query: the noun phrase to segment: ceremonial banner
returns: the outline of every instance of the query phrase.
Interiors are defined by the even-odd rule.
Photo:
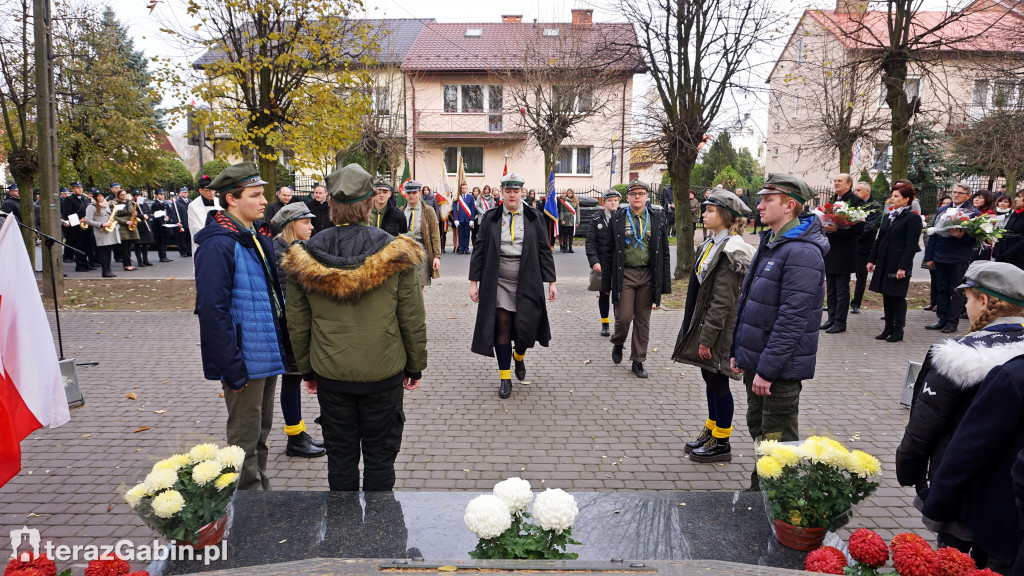
[[[546,199],[544,209],[545,213],[554,220],[554,234],[557,238],[559,234],[558,211],[558,207],[555,188],[554,175],[554,167],[552,167],[547,184]]]
[[[0,231],[0,333],[0,486],[4,485],[21,470],[20,442],[32,432],[44,426],[57,427],[69,421],[70,415],[53,338],[29,258],[15,219],[8,217]]]

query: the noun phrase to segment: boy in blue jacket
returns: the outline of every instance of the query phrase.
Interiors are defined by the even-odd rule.
[[[285,372],[287,336],[284,326],[284,298],[279,284],[270,227],[262,218],[267,201],[263,197],[264,183],[254,162],[243,162],[226,168],[209,186],[217,192],[224,210],[208,213],[205,227],[196,235],[195,272],[202,358],[205,378],[221,381],[228,413],[226,430],[228,443],[243,448],[246,455],[240,475],[239,489],[271,489],[266,467],[268,452],[267,439],[273,423],[278,375]]]

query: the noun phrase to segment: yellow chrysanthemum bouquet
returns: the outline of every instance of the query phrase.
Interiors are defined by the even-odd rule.
[[[243,449],[237,446],[219,448],[215,443],[198,444],[186,453],[174,455],[156,463],[144,480],[127,491],[123,497],[138,515],[153,529],[168,538],[184,544],[201,545],[212,544],[206,534],[217,534],[216,541],[222,537],[226,521],[226,510],[233,499],[245,454]]]
[[[812,436],[799,445],[768,440],[760,442],[757,447],[758,458],[756,468],[771,518],[798,527],[836,529],[849,520],[848,510],[871,494],[879,485],[873,480],[882,472],[879,460],[870,454],[858,450],[850,451],[840,443],[828,437]]]

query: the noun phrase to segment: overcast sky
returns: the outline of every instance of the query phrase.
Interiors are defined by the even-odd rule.
[[[575,0],[503,0],[499,2],[482,2],[478,0],[367,0],[367,16],[378,18],[433,18],[440,22],[499,22],[502,14],[522,14],[524,21],[568,21],[572,8],[595,8],[594,21],[623,21],[622,17],[602,8],[607,3]],[[162,0],[152,15],[147,8],[148,0],[120,0],[112,3],[113,8],[134,39],[136,48],[141,49],[149,56],[173,57],[185,66],[199,54],[189,54],[159,30],[162,20],[173,19],[183,22],[188,20],[183,0]],[[762,97],[747,97],[737,96],[729,111],[723,111],[723,116],[734,118],[742,111],[752,111],[763,129],[766,119]],[[791,31],[808,0],[778,0],[780,9],[784,9],[790,17],[786,28],[777,40],[780,45]],[[823,8],[835,7],[831,0],[817,0],[814,5]],[[634,89],[635,94],[640,94],[646,84],[639,76]],[[171,127],[171,133],[184,131],[183,123]],[[178,102],[165,101],[165,105],[172,105]]]

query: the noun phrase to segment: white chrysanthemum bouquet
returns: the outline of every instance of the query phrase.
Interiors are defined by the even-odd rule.
[[[576,559],[579,555],[565,551],[568,544],[582,544],[572,538],[572,526],[579,511],[573,496],[559,489],[547,489],[535,498],[528,481],[513,477],[495,485],[493,493],[479,496],[468,503],[464,519],[467,527],[480,539],[475,549],[469,553],[473,559]],[[533,517],[536,524],[527,521],[532,515],[527,511],[533,503]]]
[[[770,440],[760,442],[757,446],[758,458],[756,468],[771,518],[798,527],[823,528],[834,530],[850,518],[846,513],[852,506],[867,498],[879,485],[873,479],[881,473],[880,461],[870,454],[858,450],[850,451],[835,439],[814,435],[797,446]]]
[[[233,499],[245,454],[239,446],[220,448],[214,443],[198,444],[185,454],[177,454],[156,463],[144,480],[127,491],[123,497],[138,515],[152,528],[166,537],[184,544],[204,544],[204,532],[223,532],[223,524],[226,520],[226,509]],[[221,524],[212,529],[213,524]]]

